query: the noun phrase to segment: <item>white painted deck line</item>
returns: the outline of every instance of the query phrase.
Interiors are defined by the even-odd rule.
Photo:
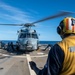
[[[0,55],[8,57],[8,56],[12,57],[21,58],[26,58],[26,56],[20,55],[16,56],[18,55],[12,55],[4,54],[0,53]],[[38,57],[36,58],[41,57],[45,57],[49,55],[47,54],[43,55],[41,55],[37,56],[39,55],[33,56],[31,56],[31,58]]]
[[[36,75],[36,74],[31,68],[29,62],[32,61],[30,55],[28,54],[26,54],[28,64],[30,75]]]
[[[36,54],[41,55],[45,54],[46,53],[39,52]]]

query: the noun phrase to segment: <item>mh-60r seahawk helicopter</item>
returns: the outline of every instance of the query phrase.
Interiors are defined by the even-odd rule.
[[[72,14],[71,12],[67,12],[63,11],[59,13],[52,16],[47,17],[40,20],[36,21],[32,23],[20,24],[0,24],[1,25],[8,25],[12,26],[10,25],[15,26],[23,26],[23,28],[22,29],[18,31],[18,38],[17,42],[19,49],[20,50],[24,50],[22,51],[27,50],[37,50],[39,46],[38,47],[39,41],[38,35],[36,31],[36,30],[31,29],[32,26],[36,26],[34,24],[44,21],[55,18],[67,15]]]

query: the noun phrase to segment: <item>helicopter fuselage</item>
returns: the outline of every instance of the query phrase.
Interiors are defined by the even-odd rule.
[[[20,30],[18,38],[19,49],[24,51],[25,50],[37,50],[38,46],[38,36],[35,30],[30,29],[26,29],[24,30]]]

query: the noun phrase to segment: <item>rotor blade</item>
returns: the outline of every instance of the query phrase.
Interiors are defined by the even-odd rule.
[[[73,12],[63,11],[59,13],[52,16],[47,17],[40,20],[36,21],[30,24],[40,23],[38,22],[40,22],[48,20],[59,17],[71,14],[73,14]]]
[[[0,24],[1,25],[5,25],[16,26],[23,26],[25,24]]]

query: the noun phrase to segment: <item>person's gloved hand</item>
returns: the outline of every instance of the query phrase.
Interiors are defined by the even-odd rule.
[[[30,64],[31,69],[35,69],[36,65],[36,63],[32,61],[29,62]]]
[[[37,66],[35,62],[31,61],[29,62],[30,64],[31,69],[35,71],[36,74],[38,74],[40,70]]]

